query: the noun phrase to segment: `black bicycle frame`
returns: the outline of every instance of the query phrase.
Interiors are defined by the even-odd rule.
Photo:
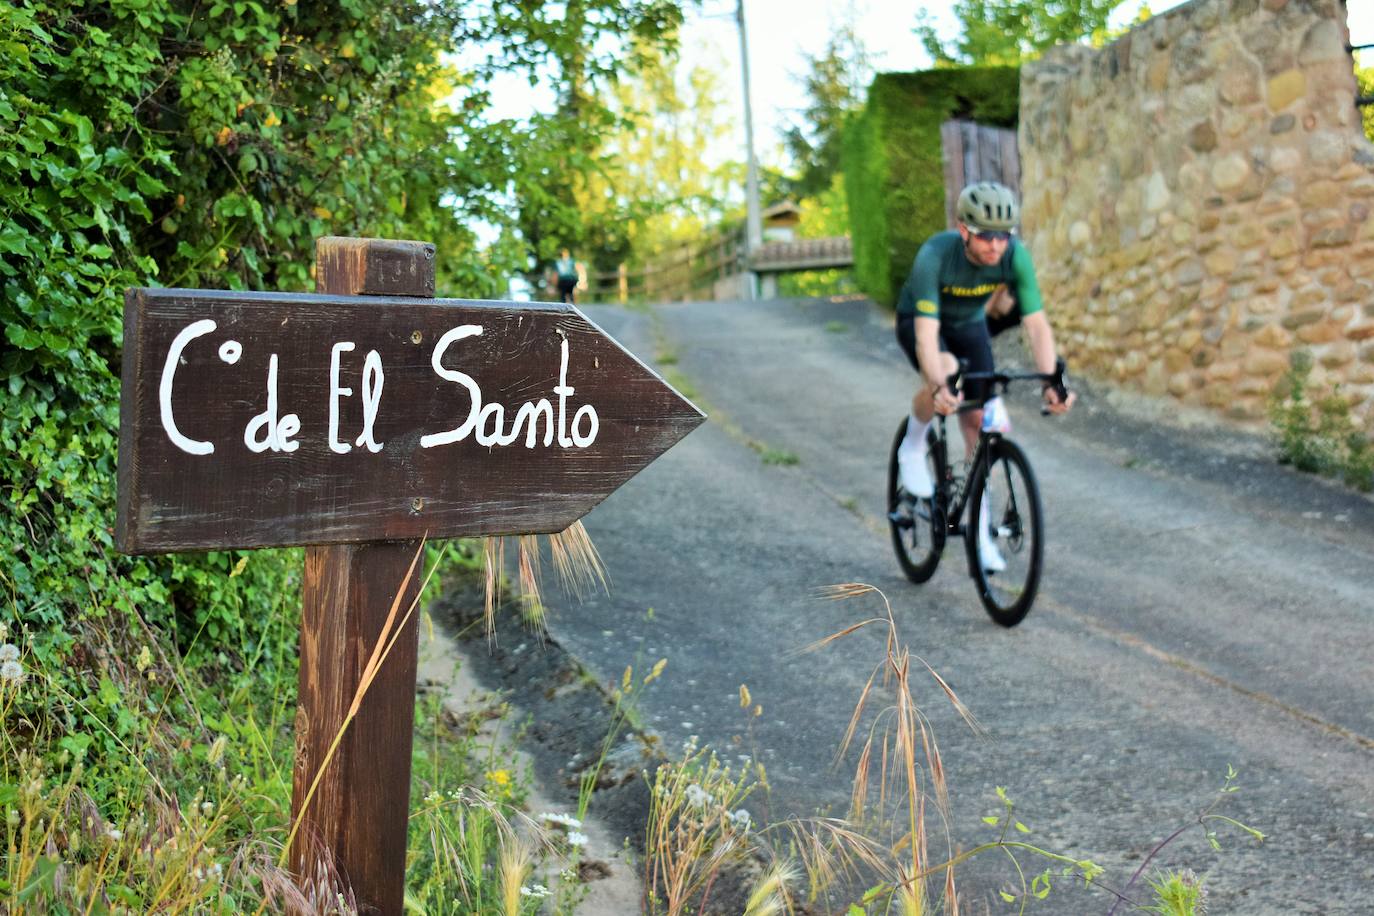
[[[945,416],[936,414],[937,435],[945,452],[945,478],[936,482],[936,492],[938,503],[944,510],[948,534],[963,536],[965,532],[963,514],[971,494],[971,483],[981,473],[995,442],[1002,438],[1002,433],[995,431],[981,430],[972,458],[968,462],[962,479],[956,483],[945,430]]]

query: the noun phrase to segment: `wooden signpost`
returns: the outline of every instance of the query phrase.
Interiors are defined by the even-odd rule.
[[[116,544],[126,554],[306,544],[292,815],[305,811],[291,854],[300,881],[313,881],[322,865],[343,875],[362,905],[388,915],[402,911],[417,647],[414,619],[401,633],[305,808],[307,793],[346,715],[399,589],[405,608],[415,598],[419,576],[406,576],[422,538],[561,532],[705,419],[702,413],[570,305],[434,299],[434,247],[427,243],[327,237],[316,242],[317,295],[142,288],[126,292]]]

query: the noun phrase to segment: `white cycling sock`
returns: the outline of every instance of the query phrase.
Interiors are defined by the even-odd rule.
[[[933,419],[922,422],[913,413],[909,418],[906,435],[901,447],[904,450],[913,450],[916,455],[924,455],[927,446],[926,437]]]

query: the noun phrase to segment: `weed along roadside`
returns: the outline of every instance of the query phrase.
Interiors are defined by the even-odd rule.
[[[398,915],[403,907],[417,652],[418,565],[426,539],[561,531],[701,422],[704,416],[571,307],[433,299],[435,247],[418,242],[323,237],[317,241],[317,296],[139,289],[127,293],[120,429],[117,547],[126,554],[305,545],[292,821],[283,853],[305,894],[322,874],[339,874],[361,907]],[[544,377],[547,396],[520,406],[507,433],[496,393],[526,391],[531,375]],[[355,348],[364,358],[342,365]]]

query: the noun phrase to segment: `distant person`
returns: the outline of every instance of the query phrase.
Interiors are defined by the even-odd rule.
[[[1043,309],[1030,251],[1013,236],[1019,216],[1019,205],[1011,189],[994,182],[978,182],[963,188],[956,206],[957,230],[934,234],[921,247],[897,301],[896,332],[901,347],[924,380],[914,399],[906,436],[898,451],[900,486],[917,498],[929,498],[935,489],[925,462],[926,434],[935,413],[950,415],[959,407],[960,395],[947,389],[946,379],[956,371],[958,358],[966,361],[971,374],[994,371],[991,337],[1018,324],[1024,325],[1037,372],[1050,373],[1055,369],[1056,351],[1052,330]],[[970,380],[964,387],[964,398],[989,407],[987,421],[998,426],[1005,424],[1005,410],[998,399],[989,400],[987,380]],[[986,418],[984,409],[974,409],[959,415],[967,456],[971,456]],[[991,538],[980,532],[979,553],[984,568],[998,572],[1006,566]],[[1071,391],[1063,401],[1048,383],[1042,392],[1046,409],[1055,414],[1069,411],[1076,397]]]
[[[561,302],[575,305],[575,292],[580,283],[583,268],[570,254],[568,248],[563,248],[559,257],[554,263],[555,279]]]

